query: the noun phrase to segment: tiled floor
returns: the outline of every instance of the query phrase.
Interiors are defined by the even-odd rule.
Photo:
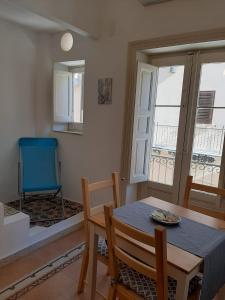
[[[27,255],[8,265],[0,268],[0,289],[2,289],[8,285],[41,266],[80,243],[83,239],[84,235],[83,229],[72,233],[39,249],[28,255]],[[28,293],[20,298],[22,300],[89,300],[86,293],[79,295],[76,294],[76,289],[80,270],[81,260],[78,260],[37,287],[36,287]],[[98,279],[97,288],[102,294],[107,295],[107,292],[109,284],[109,279],[106,275],[106,267],[99,263],[98,264]],[[96,293],[96,300],[102,300],[103,298]]]
[[[21,258],[14,262],[0,269],[0,289],[1,289],[39,267],[80,243],[83,239],[84,235],[83,230],[79,230],[68,235],[41,248],[26,256]],[[76,293],[76,288],[79,276],[81,260],[78,260],[37,287],[19,299],[24,300],[90,300],[85,293],[78,296]],[[109,279],[106,275],[106,268],[99,263],[98,274],[98,288],[100,292],[106,295],[108,286]],[[102,299],[102,297],[96,295],[96,300]]]

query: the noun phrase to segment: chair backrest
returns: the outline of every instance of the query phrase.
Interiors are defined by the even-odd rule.
[[[224,198],[225,198],[225,189],[218,188],[201,184],[194,183],[193,180],[193,176],[188,176],[187,179],[185,192],[183,206],[186,208],[188,208],[204,214],[212,217],[220,219],[225,220],[225,211],[222,212],[220,211],[213,210],[206,208],[199,207],[195,205],[190,204],[190,194],[191,190],[195,190],[205,192],[211,194],[218,195]]]
[[[58,144],[57,139],[53,138],[19,138],[20,160],[20,192],[28,192],[37,191],[52,190],[56,189],[59,184],[59,172],[57,162],[57,150]]]
[[[85,228],[88,234],[88,219],[91,215],[104,210],[104,206],[105,204],[112,205],[115,207],[119,207],[121,202],[120,197],[119,173],[115,172],[112,173],[112,179],[102,181],[91,183],[90,184],[87,178],[82,178],[81,181],[83,197],[84,215]],[[110,189],[111,188],[113,192],[113,198],[111,201],[109,200],[100,205],[93,207],[91,205],[91,198],[90,200],[91,193],[102,190]]]
[[[112,278],[113,282],[118,282],[119,266],[118,260],[120,260],[131,268],[144,275],[155,280],[156,281],[157,299],[160,300],[168,300],[168,286],[167,263],[167,253],[166,230],[162,227],[158,226],[155,230],[155,236],[152,236],[136,229],[122,222],[113,216],[113,208],[106,206],[104,208],[105,213],[105,217],[107,237],[107,241],[109,252],[109,260],[110,274]],[[155,267],[145,264],[129,254],[122,247],[118,245],[116,234],[122,234],[123,237],[128,236],[126,237],[131,238],[137,242],[139,242],[155,248]]]

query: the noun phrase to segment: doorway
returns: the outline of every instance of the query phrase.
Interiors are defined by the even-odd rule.
[[[176,203],[182,203],[187,174],[193,175],[193,182],[214,186],[224,187],[224,150],[225,114],[225,50],[218,49],[197,51],[178,52],[161,55],[150,55],[138,61],[134,120],[130,178],[133,183],[138,182],[154,196]],[[201,193],[193,193],[192,197],[194,201],[206,202],[218,208],[220,200],[214,201]],[[147,96],[148,101],[143,100]],[[145,121],[143,116],[147,116]]]

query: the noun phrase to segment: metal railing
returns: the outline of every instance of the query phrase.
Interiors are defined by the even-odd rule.
[[[175,157],[162,156],[157,154],[151,156],[150,165],[150,180],[156,182],[169,185],[173,184],[174,171],[175,163]],[[213,186],[217,186],[219,178],[220,170],[220,164],[204,162],[200,161],[194,161],[192,160],[190,169],[190,173],[193,177],[194,182]]]
[[[194,182],[215,186],[217,186],[219,178],[221,158],[223,149],[223,144],[225,129],[224,127],[220,128],[212,127],[199,127],[201,126],[195,128],[195,134],[193,152],[190,170],[190,174],[194,176]],[[150,163],[150,180],[161,183],[171,185],[173,184],[175,162],[176,142],[177,144],[178,126],[162,125],[157,123],[155,126],[153,145],[153,150]]]
[[[175,157],[168,157],[155,154],[157,155],[151,155],[150,166],[150,180],[152,181],[170,185],[174,184],[173,183],[173,178],[175,162]]]
[[[203,152],[212,153],[216,155],[220,156],[222,155],[223,143],[225,129],[224,127],[218,128],[213,126],[211,127],[205,127],[197,126],[195,129],[195,135],[193,148],[195,152]],[[154,137],[153,142],[154,148],[164,148],[174,150],[176,149],[177,140],[178,132],[178,127],[170,125],[164,125],[157,123],[155,124]]]

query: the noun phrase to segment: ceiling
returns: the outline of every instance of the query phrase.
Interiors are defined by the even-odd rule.
[[[48,32],[50,33],[55,32],[59,32],[68,30],[80,33],[78,29],[72,25],[62,21],[55,18],[48,17],[35,12],[29,10],[17,3],[9,0],[0,0],[0,18],[19,24],[23,26],[31,28],[32,30]],[[146,6],[151,4],[155,4],[167,1],[172,1],[170,0],[139,0],[142,5]]]
[[[45,17],[32,12],[18,5],[7,0],[0,0],[0,18],[13,22],[32,29],[37,31],[54,32],[58,32],[63,31],[67,29],[65,25]]]

